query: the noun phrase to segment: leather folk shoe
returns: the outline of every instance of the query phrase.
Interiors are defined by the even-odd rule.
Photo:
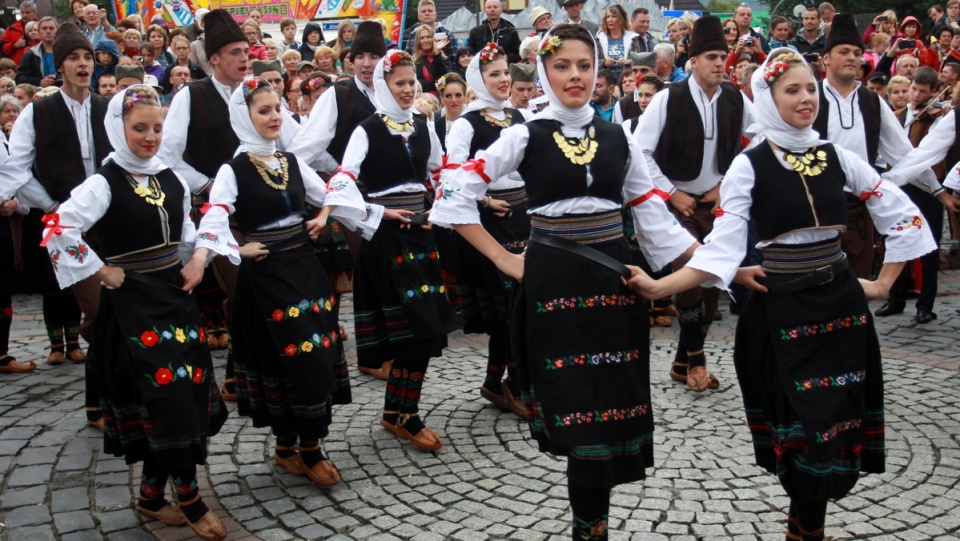
[[[331,486],[341,482],[341,477],[338,471],[329,460],[325,459],[317,463],[311,468],[305,470],[306,475],[311,481],[320,486]]]
[[[135,509],[143,516],[154,519],[168,526],[184,526],[189,523],[186,517],[177,505],[170,503],[163,506],[159,511],[151,511],[140,506],[139,501],[135,502]]]
[[[190,527],[198,537],[207,541],[221,541],[227,537],[227,532],[220,520],[212,511],[209,511],[195,523],[189,523]]]
[[[878,317],[885,317],[898,314],[903,313],[905,306],[904,304],[895,303],[891,302],[887,302],[880,308],[875,311],[874,315]]]
[[[927,309],[917,308],[917,313],[915,317],[915,321],[919,324],[926,324],[931,322],[937,318],[937,314]]]
[[[375,379],[382,381],[388,380],[393,361],[391,360],[383,363],[380,368],[374,369],[363,367],[357,368],[360,372],[371,376]]]

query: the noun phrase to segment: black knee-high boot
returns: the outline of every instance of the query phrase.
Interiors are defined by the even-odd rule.
[[[790,508],[788,514],[788,522],[787,539],[791,541],[822,541],[824,537],[824,529],[827,504],[827,500],[819,501],[809,500],[793,497],[790,502]]]
[[[577,484],[573,481],[568,479],[568,492],[573,515],[572,536],[573,541],[604,541],[608,540],[607,528],[609,509],[610,489],[587,487]]]
[[[490,391],[496,394],[501,394],[502,390],[502,383],[503,376],[507,369],[509,354],[509,338],[505,326],[497,325],[490,334],[488,345],[488,359],[486,377],[483,386]]]

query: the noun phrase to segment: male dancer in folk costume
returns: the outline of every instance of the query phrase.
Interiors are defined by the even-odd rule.
[[[377,62],[387,53],[381,25],[373,21],[365,21],[358,26],[356,35],[351,45],[349,54],[354,66],[355,77],[336,83],[332,91],[325,92],[318,100],[294,142],[288,150],[322,173],[332,173],[330,157],[339,165],[343,162],[344,154],[351,135],[360,123],[372,116],[376,109],[373,102],[374,89],[373,76]],[[368,374],[379,380],[387,380],[390,372],[391,361],[385,361],[380,368],[359,367],[360,372]],[[356,253],[360,238],[345,232],[353,252]]]
[[[879,97],[861,84],[857,77],[864,49],[863,41],[852,16],[848,14],[837,14],[824,46],[823,62],[826,67],[826,78],[819,82],[819,110],[813,128],[820,136],[851,152],[881,171],[887,166],[894,166],[913,149],[902,127],[891,109],[883,105]],[[869,278],[873,270],[874,227],[866,210],[864,201],[858,194],[848,193],[848,227],[842,235],[843,251],[847,254],[852,268],[858,277]],[[953,203],[943,191],[932,171],[927,170],[911,178],[901,179],[900,185],[911,181],[926,192],[934,195],[945,204]]]
[[[713,211],[719,202],[720,182],[734,158],[742,149],[741,135],[752,122],[752,105],[733,84],[723,82],[723,69],[728,50],[719,19],[709,16],[696,20],[690,46],[692,76],[656,95],[641,118],[639,127],[634,133],[634,139],[642,151],[652,178],[664,198],[668,198],[677,220],[700,242],[712,231],[714,219]],[[675,380],[686,382],[689,388],[698,392],[719,387],[717,378],[707,372],[704,348],[707,331],[716,313],[719,290],[705,290],[698,285],[677,295],[676,303],[680,332],[676,356],[669,375]]]
[[[63,77],[63,87],[51,97],[30,103],[20,115],[11,134],[10,157],[6,167],[0,169],[0,201],[10,200],[16,193],[21,201],[36,209],[51,212],[70,197],[70,193],[100,166],[104,158],[113,150],[104,128],[108,99],[90,92],[90,79],[95,64],[92,44],[75,25],[65,24],[58,30],[53,46],[55,68]],[[99,306],[100,280],[90,276],[73,284],[71,288],[85,317],[79,333],[92,345],[94,323]],[[51,283],[52,290],[59,291],[46,250],[38,247],[42,213],[34,211],[28,218],[28,230],[36,231],[36,235],[25,236],[24,251],[37,255],[41,258],[35,271],[40,281]],[[102,429],[99,399],[95,384],[88,367],[86,377],[86,410],[87,422]],[[81,260],[84,254],[76,254]]]
[[[164,143],[159,155],[161,160],[184,178],[194,196],[194,222],[199,223],[201,207],[208,199],[212,183],[220,167],[232,158],[239,145],[238,138],[231,129],[227,103],[231,94],[241,83],[248,70],[248,43],[240,27],[226,10],[213,10],[204,16],[205,37],[203,50],[215,70],[211,77],[190,83],[175,96],[164,122]],[[222,256],[214,259],[211,266],[230,303],[236,286],[237,268]],[[232,357],[228,355],[227,367],[223,393],[225,400],[236,400]],[[229,339],[224,334],[224,343]]]

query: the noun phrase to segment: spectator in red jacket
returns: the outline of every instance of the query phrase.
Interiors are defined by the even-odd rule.
[[[21,59],[23,55],[29,47],[29,40],[26,34],[25,25],[30,22],[38,20],[36,4],[32,0],[27,0],[21,3],[19,7],[21,18],[9,26],[0,36],[1,48],[3,55],[11,59],[19,66]]]

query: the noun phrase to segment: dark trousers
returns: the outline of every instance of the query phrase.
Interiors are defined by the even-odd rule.
[[[942,235],[944,215],[944,209],[941,203],[932,195],[912,185],[906,185],[902,189],[917,206],[931,232],[938,247],[939,247]],[[937,291],[937,277],[940,263],[939,249],[920,257],[922,283],[919,297],[916,303],[917,308],[932,311]],[[910,263],[908,263],[896,280],[889,293],[888,302],[899,305],[905,304],[913,283]]]
[[[859,201],[856,197],[848,194],[848,220],[847,229],[841,234],[841,248],[847,256],[850,267],[858,278],[871,279],[873,270],[874,240],[874,225],[864,203]]]

